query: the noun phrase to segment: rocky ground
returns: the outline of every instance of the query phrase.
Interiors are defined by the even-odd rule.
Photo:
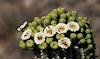
[[[79,13],[80,15],[88,17],[90,20],[95,33],[95,39],[94,37],[96,45],[97,50],[96,48],[97,53],[96,53],[98,57],[96,58],[99,59],[100,59],[100,38],[99,40],[100,36],[100,0],[0,0],[0,59],[31,59],[33,53],[30,51],[31,52],[24,51],[24,52],[19,49],[17,45],[17,41],[20,35],[19,34],[16,30],[18,26],[22,23],[27,20],[28,21],[32,20],[30,18],[30,17],[34,17],[37,16],[41,17],[41,16],[45,15],[53,9],[55,8],[62,7],[63,7],[70,10],[75,10],[79,11]],[[25,52],[27,53],[24,53]]]

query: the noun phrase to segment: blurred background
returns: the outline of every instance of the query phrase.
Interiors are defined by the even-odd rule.
[[[100,0],[0,0],[0,59],[31,59],[31,58],[33,54],[33,52],[24,51],[24,52],[18,48],[17,44],[17,40],[18,40],[20,36],[16,29],[25,21],[28,21],[33,20],[29,17],[33,17],[37,16],[40,17],[47,14],[49,12],[53,9],[55,8],[62,7],[63,7],[67,9],[74,10],[72,9],[79,11],[79,13],[80,15],[88,17],[90,19],[92,26],[93,30],[94,28],[95,33],[95,37],[96,49],[97,59],[100,59],[100,42],[99,44],[100,40]]]

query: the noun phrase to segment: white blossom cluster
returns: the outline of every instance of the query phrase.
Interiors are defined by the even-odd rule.
[[[52,37],[57,33],[67,33],[68,30],[75,32],[79,30],[79,24],[78,26],[77,22],[70,22],[67,24],[63,23],[59,23],[55,26],[50,25],[45,28],[44,30],[37,33],[35,33],[34,38],[34,42],[37,44],[42,44],[46,39],[46,37]],[[69,47],[70,47],[71,43],[71,39],[67,38],[69,37],[63,37],[65,38],[60,38],[62,39],[58,40],[58,46],[62,48],[66,48],[65,49]],[[28,29],[24,31],[21,37],[22,40],[26,40],[29,39],[32,33],[32,30],[30,29]],[[20,28],[24,28],[27,22],[24,23],[24,24],[20,26]],[[18,31],[19,31],[19,30],[18,29]]]

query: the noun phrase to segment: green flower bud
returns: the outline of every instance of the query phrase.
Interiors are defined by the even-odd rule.
[[[47,17],[43,16],[42,15],[41,20],[43,20]]]
[[[56,20],[52,20],[51,23],[51,25],[56,25],[57,23],[57,21]]]
[[[85,26],[86,28],[90,28],[89,27],[86,23]]]
[[[71,15],[71,11],[68,11],[66,14],[67,17],[70,17]]]
[[[32,26],[28,26],[24,29],[26,30],[27,29],[31,29],[32,31],[36,28],[34,26],[30,27]]]
[[[91,34],[87,34],[86,37],[86,39],[90,39],[92,37]]]
[[[50,44],[53,40],[53,38],[46,38],[46,43]]]
[[[71,16],[68,18],[68,21],[74,21],[75,19],[75,17]]]
[[[51,12],[56,13],[58,12],[57,9],[52,9],[54,10]]]
[[[93,46],[92,44],[89,44],[87,48],[83,50],[85,51],[83,52],[86,52],[94,47]]]
[[[76,33],[71,33],[70,35],[70,39],[76,39]]]
[[[59,21],[61,23],[65,23],[66,21],[66,19],[64,18],[60,18]]]
[[[78,21],[79,26],[83,27],[85,24],[84,23],[80,21],[79,23]]]
[[[85,39],[81,39],[78,43],[79,44],[83,44],[87,41]]]
[[[44,18],[50,20],[51,20],[51,16],[48,15]]]
[[[43,50],[46,49],[47,45],[47,43],[45,42],[41,44],[38,46],[38,47]]]
[[[84,19],[82,19],[81,22],[85,24],[86,24],[86,20]]]
[[[52,19],[56,20],[57,18],[57,14],[53,13],[51,16]]]
[[[43,24],[48,25],[49,25],[50,21],[49,19],[45,19],[43,22]]]
[[[22,40],[20,40],[19,43],[19,47],[23,49],[27,48],[26,47],[26,45],[24,41]]]
[[[91,29],[86,29],[85,32],[87,34],[91,33]]]
[[[35,17],[34,20],[35,21],[39,24],[41,24],[41,19],[39,17]]]
[[[35,28],[36,27],[31,27],[31,30],[34,30]]]
[[[33,21],[32,24],[35,28],[38,24],[36,21]]]
[[[56,39],[58,39],[58,40],[65,37],[65,35],[63,34],[56,34]]]
[[[66,14],[64,13],[60,15],[60,18],[66,18]]]
[[[84,17],[78,16],[77,21],[81,21],[83,18]]]
[[[40,31],[44,28],[40,25],[39,25],[35,28],[39,31]]]
[[[34,46],[34,41],[31,39],[26,41],[26,46],[30,48]]]
[[[78,39],[82,39],[83,38],[83,34],[82,33],[78,33],[77,36]]]
[[[61,7],[57,9],[59,14],[59,15],[65,12],[64,8]]]
[[[58,43],[56,41],[52,41],[54,42],[50,43],[50,47],[53,49],[57,49],[58,47]]]
[[[90,22],[91,21],[87,20],[87,24],[90,24]]]
[[[84,30],[82,27],[80,30],[83,34]]]
[[[91,39],[87,39],[87,43],[89,44],[93,42],[92,41]]]
[[[53,9],[48,15],[52,15],[52,13],[53,13],[57,14],[58,12],[58,10],[57,9]]]
[[[92,49],[93,47],[92,43],[91,45],[90,43],[88,46],[88,49]]]
[[[72,12],[71,10],[72,16],[76,16],[77,15],[77,11],[73,10]]]
[[[32,23],[29,23],[28,26],[32,27],[33,26]]]
[[[35,34],[36,33],[39,32],[35,29],[33,30]]]

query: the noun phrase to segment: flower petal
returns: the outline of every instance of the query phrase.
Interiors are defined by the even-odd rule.
[[[21,37],[22,40],[26,40],[30,38],[32,31],[29,29],[28,29],[24,31]]]
[[[34,40],[36,44],[41,44],[45,41],[45,37],[44,33],[40,32],[36,33],[34,36]]]
[[[58,25],[56,25],[56,29],[57,33],[66,33],[68,30],[67,25],[63,23],[58,23]]]
[[[71,43],[70,39],[66,37],[64,38],[63,38],[59,40],[58,39],[58,43],[59,47],[67,49],[69,46],[70,48]]]
[[[67,25],[69,30],[72,31],[76,32],[77,31],[78,31],[80,27],[79,26],[77,22],[69,22]]]
[[[51,25],[47,26],[44,30],[44,34],[48,37],[50,37],[54,36],[55,32],[56,34],[55,27]]]

